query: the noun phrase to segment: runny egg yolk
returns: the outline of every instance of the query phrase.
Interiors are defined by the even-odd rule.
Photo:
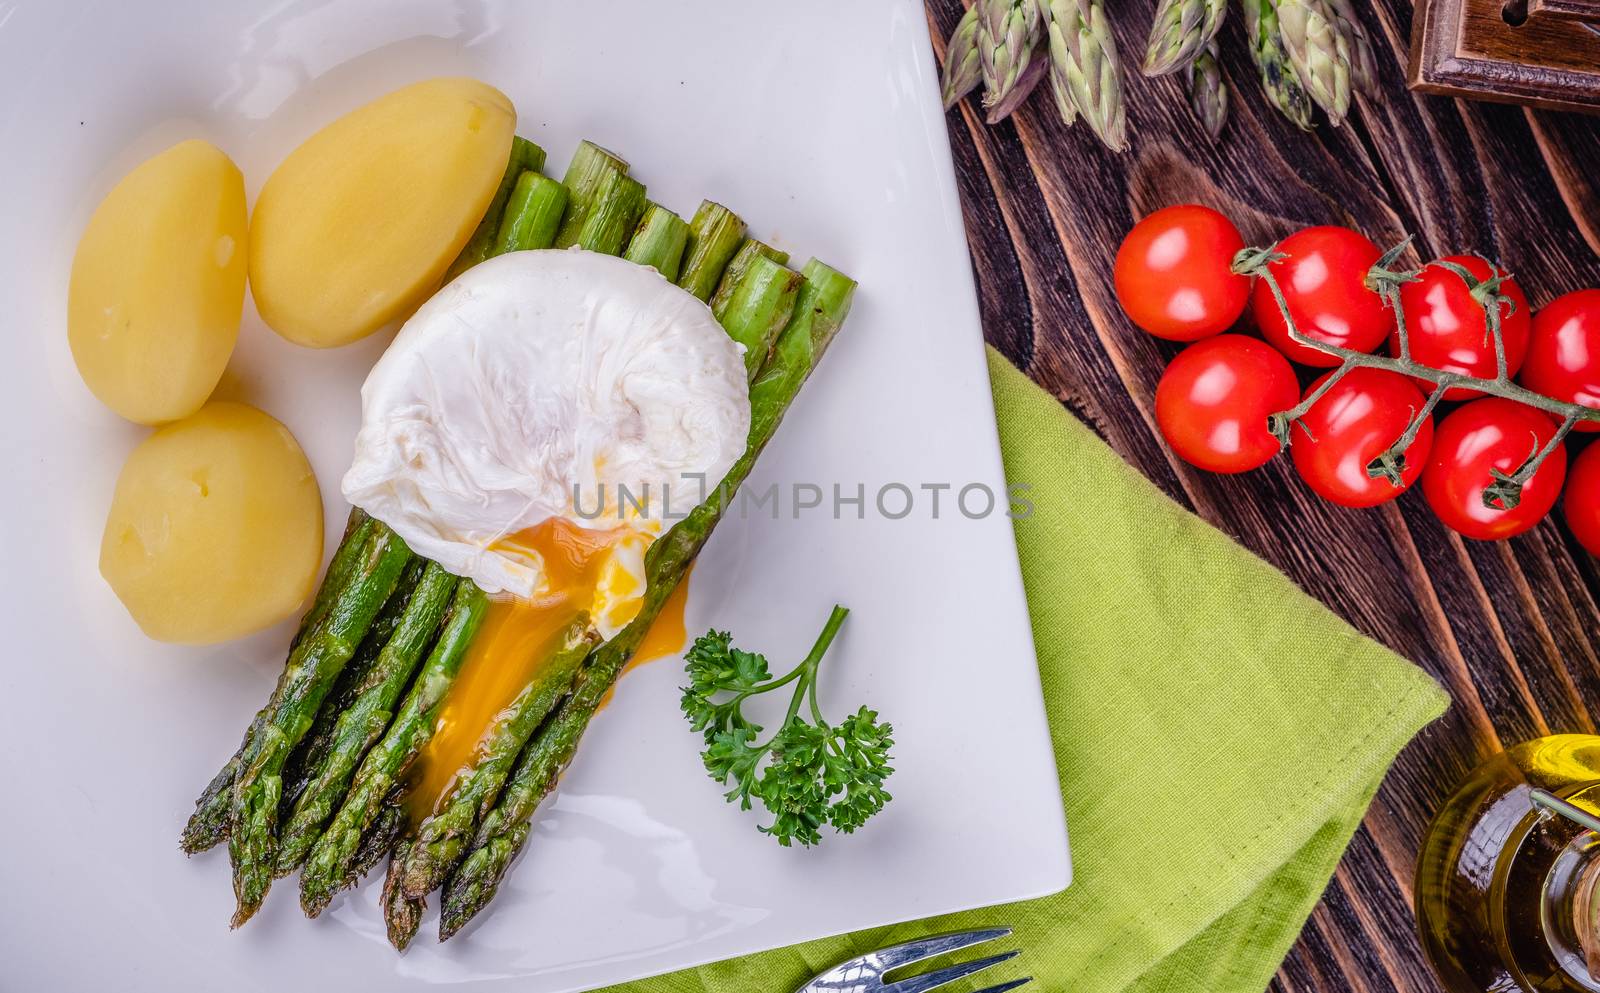
[[[562,644],[569,627],[585,612],[606,615],[608,626],[621,627],[638,614],[644,592],[643,555],[651,537],[627,525],[609,530],[586,530],[564,518],[550,518],[535,527],[500,540],[494,548],[506,554],[523,556],[540,563],[546,580],[533,600],[496,594],[441,709],[433,737],[420,752],[410,774],[407,803],[413,824],[434,811],[453,787],[457,775],[474,761],[483,733]],[[666,602],[629,665],[681,652],[688,641],[683,615],[688,589],[687,575]]]

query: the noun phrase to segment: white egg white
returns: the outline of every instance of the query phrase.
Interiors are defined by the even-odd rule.
[[[490,591],[532,597],[545,592],[543,570],[536,558],[495,548],[496,542],[558,516],[590,529],[634,528],[648,537],[660,533],[672,491],[671,515],[682,515],[695,500],[697,476],[713,487],[743,451],[751,412],[742,354],[702,302],[649,269],[618,258],[573,249],[509,253],[478,265],[442,289],[409,320],[369,375],[362,389],[363,421],[342,489],[347,500],[392,527],[414,550]],[[649,498],[618,512],[618,487]],[[637,541],[629,557],[643,571]]]

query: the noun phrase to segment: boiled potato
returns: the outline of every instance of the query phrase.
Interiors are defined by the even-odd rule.
[[[100,571],[145,633],[158,640],[197,644],[217,642],[250,633],[292,615],[310,596],[322,553],[322,506],[316,479],[298,443],[283,425],[258,409],[235,402],[212,402],[191,416],[157,430],[131,453],[118,479],[101,546]]]
[[[516,119],[512,104],[500,91],[470,78],[440,78],[407,86],[342,117],[311,137],[278,166],[260,193],[251,222],[250,277],[254,299],[266,323],[286,339],[309,347],[334,347],[353,342],[408,314],[434,289],[483,216],[498,187],[509,157]]]
[[[98,205],[78,246],[71,273],[68,312],[69,343],[80,374],[94,395],[117,413],[136,422],[157,424],[194,414],[212,393],[233,351],[239,330],[246,277],[247,215],[244,185],[240,171],[224,153],[205,141],[191,140],[177,145],[136,167]]]

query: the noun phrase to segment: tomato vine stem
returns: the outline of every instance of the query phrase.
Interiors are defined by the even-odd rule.
[[[1310,435],[1301,420],[1341,378],[1357,367],[1379,369],[1434,383],[1428,399],[1397,441],[1367,465],[1369,477],[1385,479],[1395,487],[1403,486],[1404,454],[1438,405],[1452,389],[1469,390],[1508,399],[1562,418],[1561,426],[1547,443],[1537,449],[1513,474],[1492,470],[1493,479],[1482,495],[1485,506],[1508,511],[1517,506],[1524,485],[1580,421],[1600,422],[1600,409],[1561,401],[1525,388],[1510,379],[1501,325],[1503,304],[1514,313],[1515,301],[1499,292],[1501,285],[1511,277],[1490,266],[1491,278],[1480,280],[1464,267],[1451,261],[1434,262],[1463,279],[1473,300],[1484,310],[1486,332],[1495,349],[1496,375],[1492,378],[1474,377],[1435,368],[1413,359],[1400,295],[1402,285],[1417,280],[1422,269],[1399,270],[1392,268],[1411,243],[1410,235],[1388,251],[1369,269],[1364,281],[1395,315],[1398,356],[1375,355],[1323,342],[1301,332],[1291,314],[1286,297],[1270,266],[1288,257],[1274,246],[1245,248],[1235,255],[1231,268],[1236,273],[1261,279],[1272,295],[1292,341],[1338,359],[1341,365],[1295,407],[1269,415],[1268,428],[1286,448],[1292,441],[1292,427],[1297,423]]]

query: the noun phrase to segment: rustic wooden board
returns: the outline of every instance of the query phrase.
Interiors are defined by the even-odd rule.
[[[1508,544],[1467,543],[1434,520],[1418,492],[1376,511],[1347,510],[1323,503],[1302,486],[1285,459],[1243,477],[1214,476],[1191,469],[1170,454],[1153,428],[1152,394],[1165,362],[1178,349],[1138,332],[1120,315],[1111,288],[1111,261],[1120,238],[1138,216],[1173,202],[1207,202],[1237,219],[1249,240],[1264,243],[1307,223],[1349,223],[1384,244],[1414,231],[1423,256],[1473,250],[1501,260],[1516,272],[1536,307],[1563,292],[1600,283],[1600,119],[1408,94],[1404,82],[1412,11],[1406,0],[1359,6],[1378,49],[1385,101],[1361,106],[1346,126],[1301,133],[1264,104],[1248,60],[1237,16],[1223,30],[1223,61],[1233,88],[1232,119],[1220,144],[1212,146],[1191,118],[1178,80],[1126,76],[1132,151],[1109,154],[1085,128],[1066,129],[1043,96],[997,127],[986,127],[970,101],[948,118],[987,338],[1167,492],[1277,566],[1356,627],[1424,667],[1450,691],[1455,706],[1402,754],[1311,922],[1274,983],[1278,991],[1436,991],[1414,935],[1411,909],[1413,858],[1426,822],[1453,784],[1479,759],[1504,745],[1550,732],[1595,731],[1600,713],[1600,567],[1554,519]],[[1135,0],[1109,10],[1126,63],[1141,55],[1154,2]],[[927,0],[936,52],[962,12],[961,0]]]

